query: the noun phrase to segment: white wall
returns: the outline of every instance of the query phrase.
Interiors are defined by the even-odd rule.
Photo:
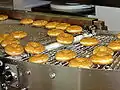
[[[96,17],[101,20],[104,20],[110,31],[120,31],[120,8],[108,7],[100,6],[96,6]]]

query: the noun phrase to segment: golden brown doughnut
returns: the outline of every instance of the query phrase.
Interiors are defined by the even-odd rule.
[[[9,35],[2,41],[1,45],[4,47],[8,45],[13,43],[18,44],[20,44],[20,41],[16,39],[11,35]]]
[[[23,38],[27,36],[27,33],[23,31],[15,31],[11,33],[12,36],[13,34],[14,38],[19,39]]]
[[[99,55],[98,52],[96,56],[96,54],[93,54],[90,58],[91,61],[95,64],[100,64],[104,65],[105,64],[109,64],[113,62],[113,58],[112,55],[109,54],[104,52],[99,52]]]
[[[0,34],[0,44],[6,37],[10,34]]]
[[[57,38],[57,42],[61,43],[62,44],[71,44],[72,43],[74,39],[73,35],[65,33],[62,33],[58,35]]]
[[[21,45],[14,43],[10,44],[5,47],[5,52],[9,55],[13,56],[22,55],[20,54],[24,53],[24,49]]]
[[[93,54],[97,54],[99,52],[103,52],[113,55],[114,53],[114,51],[112,49],[105,46],[97,46],[99,47],[95,47],[93,51]]]
[[[15,39],[13,35],[9,34],[6,34],[5,37],[4,41],[5,40],[11,40]]]
[[[120,33],[118,33],[117,36],[118,39],[120,39]]]
[[[53,29],[57,27],[56,26],[60,23],[56,22],[49,22],[48,25],[47,23],[45,27],[49,29]]]
[[[0,21],[2,21],[8,19],[8,16],[6,15],[0,15]]]
[[[82,31],[82,27],[81,26],[73,25],[71,26],[69,26],[66,30],[67,32],[72,33],[81,33]]]
[[[29,58],[29,62],[36,63],[43,63],[47,62],[49,58],[48,55],[44,54],[39,54],[35,55]]]
[[[15,40],[14,36],[10,34],[6,34],[4,40]]]
[[[64,31],[63,30],[55,29],[51,29],[53,30],[48,30],[47,34],[50,36],[57,36],[62,33],[64,33]]]
[[[109,53],[106,53],[105,51],[101,51],[96,53],[95,55],[97,55],[97,56],[105,56],[108,55]],[[94,55],[94,54],[93,54]],[[111,54],[110,55],[111,55]]]
[[[82,38],[80,41],[81,44],[85,46],[93,46],[98,44],[99,42],[96,38],[92,37],[84,37],[86,38]]]
[[[120,50],[120,40],[114,40],[116,41],[111,41],[108,45],[108,47],[115,51],[116,51]]]
[[[67,61],[72,59],[76,57],[77,56],[76,52],[75,52],[71,50],[62,50],[56,53],[56,60],[61,61]]]
[[[67,23],[59,23],[56,27],[56,29],[59,29],[64,30],[71,25]]]
[[[45,20],[37,20],[33,22],[32,25],[38,27],[44,26],[49,22]]]
[[[45,50],[45,47],[41,44],[37,42],[28,42],[28,43],[25,47],[26,52],[32,54],[39,54]]]
[[[29,18],[25,18],[21,20],[20,23],[21,24],[32,24],[33,22],[33,20]]]
[[[72,59],[69,63],[69,66],[72,67],[87,68],[89,69],[93,64],[91,60],[88,59],[90,58],[76,58]]]

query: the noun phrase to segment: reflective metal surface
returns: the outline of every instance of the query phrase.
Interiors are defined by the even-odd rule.
[[[119,71],[99,70],[92,70],[82,69],[66,67],[53,66],[49,65],[43,65],[28,63],[24,62],[20,62],[18,66],[19,66],[20,78],[20,88],[28,88],[30,90],[37,90],[41,89],[46,90],[65,90],[97,90],[114,90],[119,89],[120,80],[119,77],[120,73]],[[25,72],[29,70],[32,73],[29,75]],[[55,77],[53,78],[49,75],[54,73],[55,75]]]
[[[48,4],[50,3],[50,1],[38,0],[33,0],[35,1],[31,0],[0,0],[0,8],[6,9],[19,10],[30,10],[31,12],[31,8],[34,7]]]

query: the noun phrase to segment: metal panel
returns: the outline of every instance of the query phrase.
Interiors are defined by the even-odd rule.
[[[40,0],[13,0],[13,4],[14,8],[12,9],[19,10],[30,10],[31,12],[31,8],[34,7],[35,7],[48,4],[50,3],[50,1]]]
[[[21,75],[19,79],[20,81],[20,88],[25,88],[26,86],[30,89],[28,90],[49,90],[47,89],[52,90],[77,90],[77,86],[78,80],[77,78],[79,74],[75,68],[61,67],[46,65],[42,65],[30,63],[22,62],[18,65],[20,75]],[[73,78],[74,77],[76,78]]]
[[[118,71],[110,71],[91,69],[93,70],[81,69],[75,68],[61,67],[57,66],[43,65],[29,63],[23,62],[22,62],[19,65],[18,64],[21,75],[20,80],[20,84],[22,88],[28,87],[29,89],[30,90],[49,90],[47,89],[52,90],[86,90],[118,90],[120,89],[119,84],[120,84],[120,80],[119,75],[120,77],[120,72]]]
[[[17,10],[15,9],[20,10],[31,10],[32,7],[40,6],[43,5],[51,3],[49,2],[51,1],[37,0],[0,0],[0,8],[7,8]]]
[[[119,80],[120,72],[118,71],[108,71],[94,70],[80,70],[80,72],[79,72],[81,77],[80,78],[80,90],[119,90],[120,89],[119,84],[120,86],[120,78]]]

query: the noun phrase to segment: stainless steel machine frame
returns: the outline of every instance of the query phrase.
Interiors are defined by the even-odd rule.
[[[72,90],[97,90],[95,89],[102,90],[115,90],[113,89],[119,90],[120,79],[119,78],[120,73],[119,70],[103,70],[89,69],[91,70],[86,69],[72,68],[68,67],[64,67],[48,65],[42,65],[30,63],[24,62],[12,62],[12,65],[15,64],[18,70],[19,75],[18,73],[19,79],[18,77],[19,83],[18,90],[27,90],[25,89],[32,90],[37,90],[41,89],[45,90],[49,89],[50,90],[59,90],[63,89],[63,90],[67,89]]]
[[[64,67],[60,67],[48,65],[40,65],[28,63],[22,62],[18,64],[19,72],[21,74],[20,81],[20,88],[28,88],[30,90],[37,90],[41,89],[46,90],[62,90],[60,89],[67,90],[101,90],[119,90],[120,88],[119,86],[120,82],[120,78],[119,80],[120,73],[119,71],[105,70],[92,70],[82,69],[74,68]],[[29,87],[26,87],[27,86]]]

